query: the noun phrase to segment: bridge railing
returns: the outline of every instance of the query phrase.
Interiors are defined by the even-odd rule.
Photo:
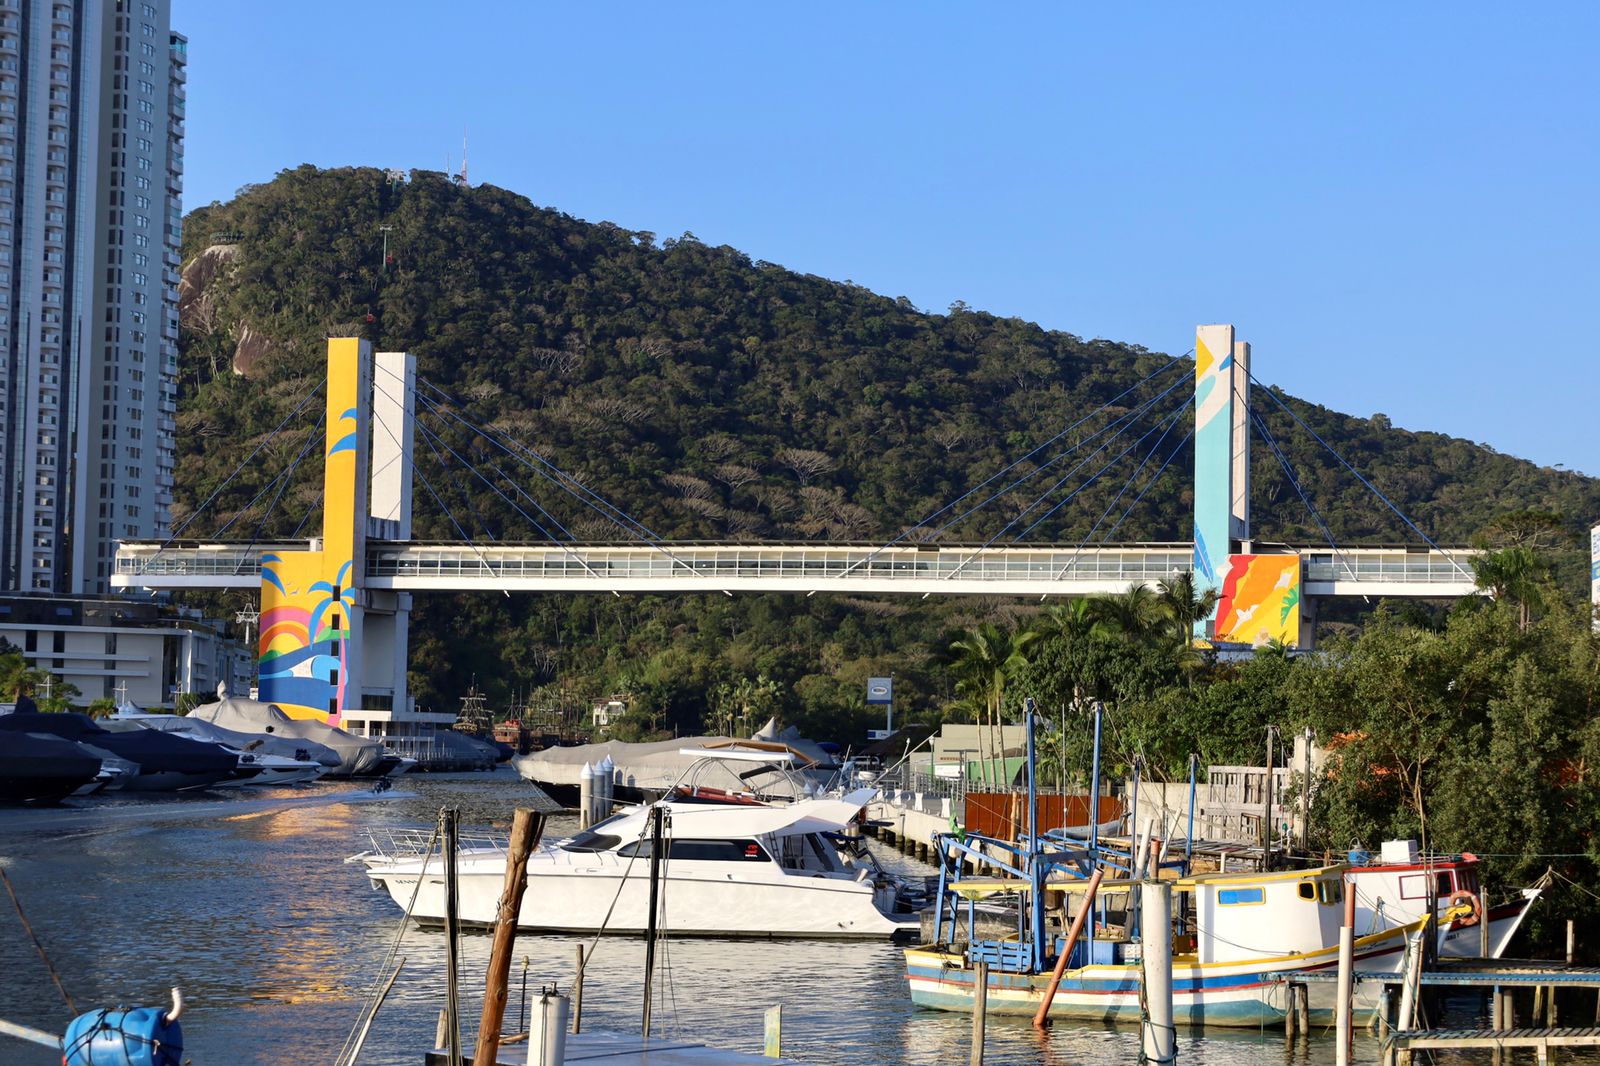
[[[753,545],[712,548],[673,548],[670,552],[630,549],[522,547],[500,545],[481,550],[418,548],[371,551],[368,560],[368,576],[380,577],[575,579],[583,578],[672,580],[696,577],[918,579],[963,578],[971,580],[1047,580],[1117,582],[1158,581],[1189,567],[1192,557],[1188,550],[1125,550],[1101,548],[1048,551],[954,549],[887,551],[875,555],[871,549],[807,548],[762,549]]]
[[[305,551],[306,541],[289,544],[267,544],[248,547],[241,545],[219,545],[195,547],[170,547],[157,551],[119,552],[116,558],[115,573],[130,575],[189,576],[218,576],[259,575],[262,557],[269,553],[281,551]]]
[[[1474,580],[1471,552],[1448,553],[1389,551],[1366,549],[1339,553],[1307,553],[1303,555],[1304,579],[1311,582],[1378,582],[1419,584],[1451,584]]]

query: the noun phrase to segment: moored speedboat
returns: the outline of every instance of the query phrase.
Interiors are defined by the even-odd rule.
[[[879,938],[914,934],[918,916],[896,908],[898,884],[841,854],[829,835],[843,831],[873,794],[866,790],[839,799],[808,799],[781,806],[667,800],[621,812],[570,838],[541,846],[528,860],[528,888],[517,924],[529,930],[643,932],[648,927],[650,882],[649,814],[656,806],[667,810],[666,852],[660,864],[661,894],[666,903],[662,925],[676,936]],[[383,887],[402,908],[417,894],[412,914],[421,922],[440,922],[444,918],[445,892],[442,857],[368,855],[360,856],[375,887]],[[484,926],[493,923],[505,873],[505,854],[497,847],[461,851],[458,863],[461,921]]]
[[[101,768],[101,760],[77,744],[48,733],[22,733],[6,737],[0,748],[0,801],[53,803],[96,781]]]
[[[143,730],[132,733],[118,733],[103,729],[86,715],[76,713],[16,714],[0,716],[0,730],[19,732],[41,732],[107,749],[139,765],[139,773],[124,786],[128,791],[168,791],[205,787],[233,776],[238,768],[238,758],[220,746]]]

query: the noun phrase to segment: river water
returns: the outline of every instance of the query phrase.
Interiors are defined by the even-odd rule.
[[[399,910],[343,858],[368,847],[363,832],[371,826],[433,826],[440,805],[460,806],[465,824],[505,826],[524,789],[509,769],[492,774],[407,777],[382,796],[348,784],[255,790],[239,795],[88,798],[57,809],[0,809],[0,859],[78,1008],[165,1003],[168,986],[181,985],[189,1005],[184,1021],[186,1056],[198,1066],[331,1063],[355,1021],[399,928]],[[908,999],[899,949],[886,943],[688,940],[671,944],[663,956],[656,1018],[667,1031],[735,1050],[760,1051],[765,1008],[784,1005],[784,1055],[817,1066],[966,1062],[971,1016],[915,1009]],[[362,1063],[419,1066],[432,1040],[445,985],[443,934],[405,929],[399,952],[407,960],[368,1041]],[[1060,1023],[1048,1037],[1036,1036],[1026,1019],[990,1018],[986,1061],[991,1064],[1118,1064],[1138,1061],[1138,1031]],[[8,904],[0,899],[0,1018],[60,1032],[70,1016]],[[641,1008],[643,941],[609,938],[601,941],[585,976],[584,1028],[638,1031]],[[1182,1034],[1179,1061],[1227,1066],[1262,1063],[1332,1064],[1331,1039],[1285,1052],[1281,1031]],[[529,993],[550,982],[568,990],[581,937],[520,936],[508,1015],[518,1015],[524,959]],[[463,940],[464,1028],[475,1029],[490,938],[471,934]],[[0,1065],[59,1066],[59,1054],[0,1038]],[[1362,1039],[1355,1062],[1376,1062],[1377,1046]],[[570,834],[576,823],[557,818],[546,835]],[[914,863],[890,851],[885,865]]]

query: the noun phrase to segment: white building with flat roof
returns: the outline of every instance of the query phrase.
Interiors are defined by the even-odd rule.
[[[193,693],[210,702],[219,683],[225,683],[234,695],[248,692],[253,664],[240,642],[227,638],[220,623],[202,618],[199,612],[116,598],[0,595],[0,637],[21,652],[26,665],[76,687],[79,693],[71,702],[80,707],[104,697],[150,709],[172,707],[180,694]],[[15,693],[3,692],[0,700],[10,701]]]

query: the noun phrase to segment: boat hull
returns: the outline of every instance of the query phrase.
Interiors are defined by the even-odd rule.
[[[674,859],[662,879],[663,929],[668,935],[755,938],[882,938],[914,936],[920,924],[916,914],[891,917],[878,908],[873,884],[844,878],[788,876],[774,868],[757,871],[748,866]],[[590,932],[604,927],[609,933],[638,934],[647,931],[649,887],[647,863],[636,863],[630,872],[600,856],[574,862],[546,851],[529,863],[528,885],[518,920],[519,929],[550,932]],[[392,868],[369,866],[368,877],[404,909],[416,895],[412,916],[421,924],[439,924],[444,918],[444,882],[440,860],[434,859],[420,876],[416,862]],[[493,925],[503,884],[503,861],[496,857],[482,861],[464,855],[458,878],[460,920],[468,926]],[[481,862],[489,868],[473,869]]]
[[[1172,973],[1174,1022],[1193,1027],[1256,1027],[1282,1024],[1287,1008],[1287,984],[1297,972],[1337,970],[1337,949],[1326,950],[1279,959],[1258,959],[1232,963],[1197,964],[1175,961]],[[1139,1023],[1141,1017],[1139,964],[1091,965],[1066,972],[1051,1005],[1050,1017],[1090,1021]],[[961,954],[930,948],[912,948],[905,952],[910,995],[915,1006],[967,1012],[973,1009],[975,973]],[[987,1012],[1031,1016],[1038,1011],[1051,974],[990,972],[987,984]],[[1404,955],[1403,932],[1397,931],[1363,939],[1356,952],[1356,968],[1364,972],[1399,972]],[[1333,981],[1307,982],[1309,1011],[1313,1021],[1331,1021],[1335,1009]],[[1379,1007],[1375,995],[1360,994],[1357,999],[1356,1010],[1366,1015]]]

